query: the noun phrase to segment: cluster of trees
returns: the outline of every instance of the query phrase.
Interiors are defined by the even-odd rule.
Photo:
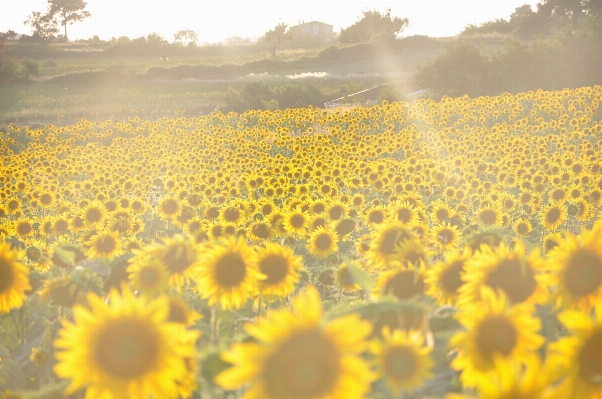
[[[537,4],[537,11],[533,11],[532,7],[527,4],[515,9],[508,20],[504,19],[498,19],[478,25],[470,24],[463,30],[462,35],[487,34],[493,33],[504,34],[510,34],[520,38],[531,38],[537,35],[546,35],[569,24],[575,31],[579,28],[581,19],[589,15],[602,15],[602,0],[544,0]]]
[[[415,80],[419,86],[430,89],[434,98],[445,96],[455,97],[466,94],[472,97],[484,95],[497,95],[504,92],[516,92],[541,89],[548,90],[556,90],[568,87],[591,86],[602,83],[602,15],[584,15],[576,31],[570,25],[549,37],[539,37],[530,45],[515,39],[507,40],[504,50],[484,55],[479,48],[469,42],[461,41],[451,45],[434,61],[421,66],[415,75]]]

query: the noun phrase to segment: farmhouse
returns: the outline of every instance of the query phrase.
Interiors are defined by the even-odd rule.
[[[294,40],[314,40],[318,39],[325,43],[332,43],[334,36],[333,26],[328,24],[317,21],[305,22],[300,21],[294,28],[296,34]]]

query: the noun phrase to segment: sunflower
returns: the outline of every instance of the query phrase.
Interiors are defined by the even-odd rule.
[[[46,243],[40,240],[33,240],[27,243],[25,251],[25,256],[28,261],[33,265],[36,270],[43,272],[48,271],[52,265],[50,257],[47,248]]]
[[[241,308],[256,288],[258,280],[267,278],[257,270],[252,249],[247,245],[242,237],[230,237],[222,241],[210,244],[206,246],[195,275],[196,285],[195,289],[204,299],[209,298],[209,305],[220,302],[222,309]]]
[[[355,314],[346,315],[325,323],[322,322],[322,306],[319,294],[314,287],[310,287],[292,299],[294,312],[287,308],[271,311],[269,319],[260,318],[256,324],[246,324],[245,329],[256,341],[252,342],[234,344],[229,351],[222,354],[222,359],[234,365],[219,374],[215,380],[223,389],[232,390],[248,385],[248,389],[242,399],[261,398],[269,399],[350,398],[361,398],[369,392],[374,376],[365,362],[360,356],[367,347],[366,339],[371,332],[371,325]]]
[[[595,321],[586,313],[574,310],[566,310],[557,315],[560,322],[573,334],[550,344],[549,352],[550,356],[550,363],[555,365],[565,377],[557,388],[561,397],[569,399],[589,398],[596,399],[602,397],[602,362],[599,357],[602,352],[602,303],[598,301],[594,307]]]
[[[331,254],[336,253],[339,249],[338,244],[339,238],[335,231],[324,227],[318,227],[309,234],[307,241],[307,248],[309,253],[319,258],[324,258]]]
[[[502,290],[511,304],[527,303],[532,304],[543,304],[548,296],[548,290],[553,284],[548,274],[544,273],[542,260],[538,249],[533,250],[527,257],[525,246],[518,240],[512,249],[503,243],[496,249],[484,246],[468,260],[465,266],[465,273],[461,279],[465,282],[459,289],[458,305],[460,306],[478,301],[480,297],[481,287],[489,287],[495,291]]]
[[[447,250],[451,249],[455,247],[458,241],[460,236],[460,232],[456,226],[449,223],[444,222],[440,224],[433,227],[432,231],[431,244],[437,247],[441,250]]]
[[[192,326],[196,321],[202,319],[204,316],[191,309],[188,305],[184,300],[181,294],[177,295],[169,295],[169,312],[168,321],[182,324],[188,327]]]
[[[127,271],[129,274],[129,279],[134,289],[150,297],[157,295],[167,290],[168,286],[169,274],[164,264],[158,258],[148,258],[147,262],[143,263],[139,261],[131,264],[127,267]]]
[[[161,242],[145,246],[140,250],[133,250],[134,256],[129,260],[131,264],[140,266],[148,264],[150,259],[157,259],[164,264],[169,274],[169,285],[179,290],[186,284],[192,284],[200,256],[199,251],[199,247],[182,235],[177,234],[170,238],[163,238]]]
[[[532,225],[527,219],[521,218],[514,223],[514,230],[517,235],[521,237],[525,237],[525,236],[529,235],[532,230]]]
[[[369,227],[373,229],[380,225],[382,225],[389,217],[388,209],[381,205],[379,206],[375,206],[368,209],[365,213],[364,221]]]
[[[166,197],[161,200],[157,208],[159,216],[164,220],[173,220],[180,212],[182,207],[180,203],[177,198]]]
[[[33,235],[35,232],[33,225],[33,221],[28,218],[22,218],[14,223],[14,231],[19,238],[24,238]]]
[[[387,263],[400,257],[399,248],[404,241],[416,239],[415,234],[407,227],[400,223],[387,223],[379,227],[372,235],[373,239],[369,242],[369,249],[366,254],[367,258],[372,265],[377,268],[382,268],[386,267]]]
[[[106,214],[107,212],[103,204],[98,201],[93,201],[88,204],[85,207],[81,212],[81,216],[85,223],[86,227],[95,228],[102,228],[107,215]]]
[[[567,308],[578,308],[584,310],[590,310],[594,305],[602,300],[602,223],[598,222],[591,231],[583,229],[580,235],[576,236],[565,232],[565,238],[554,250],[550,252],[548,264],[551,271],[557,278],[557,288],[555,295],[558,305]]]
[[[501,290],[497,294],[488,287],[484,287],[480,295],[481,301],[474,303],[469,303],[460,309],[457,319],[466,330],[455,334],[450,340],[450,346],[457,351],[457,355],[451,362],[451,367],[462,372],[460,378],[464,387],[476,387],[480,381],[487,380],[496,369],[494,361],[498,358],[503,358],[514,364],[520,365],[529,361],[533,356],[537,356],[536,352],[544,342],[544,338],[537,334],[541,327],[540,320],[531,315],[532,308],[525,304],[510,305],[509,301]]]
[[[307,217],[304,213],[299,210],[295,210],[287,213],[284,215],[283,222],[284,227],[289,234],[297,237],[301,237],[305,236],[306,228],[309,223]]]
[[[0,240],[0,314],[8,313],[13,309],[20,308],[23,304],[25,300],[25,292],[31,289],[29,278],[29,268],[18,261],[23,257],[23,253],[17,250],[13,250],[8,242]]]
[[[460,287],[465,283],[462,280],[462,276],[465,271],[465,267],[467,262],[473,255],[471,248],[467,245],[462,252],[448,252],[445,256],[445,262],[440,261],[433,267],[427,270],[425,280],[428,286],[427,294],[436,299],[440,305],[450,305],[456,301]]]
[[[333,222],[333,226],[336,233],[343,242],[346,242],[350,234],[354,232],[356,228],[356,222],[352,219],[342,219],[337,221]]]
[[[143,297],[138,298],[124,286],[120,295],[117,289],[111,289],[109,305],[105,300],[93,294],[89,294],[88,300],[91,310],[79,305],[74,306],[74,322],[64,321],[58,337],[54,342],[55,356],[58,362],[54,367],[54,371],[60,378],[72,380],[65,393],[69,395],[81,389],[86,388],[86,398],[106,397],[125,398],[144,398],[151,397],[176,398],[190,394],[181,383],[190,379],[190,369],[184,361],[195,353],[195,343],[199,336],[199,331],[186,330],[183,324],[168,322],[169,308],[168,300],[165,296],[149,302]]]
[[[405,331],[398,329],[391,331],[388,327],[384,327],[381,335],[382,339],[375,339],[372,343],[370,352],[374,355],[378,375],[383,378],[397,397],[400,391],[412,392],[419,388],[428,379],[434,377],[430,371],[433,366],[433,361],[430,354],[432,349],[424,345],[424,339],[421,332],[415,330]]]
[[[109,231],[98,231],[85,243],[89,248],[87,252],[87,256],[93,259],[96,258],[106,258],[110,259],[121,254],[122,250],[118,231],[111,232]]]
[[[502,215],[495,207],[491,206],[481,207],[477,213],[475,220],[476,223],[482,223],[486,226],[502,226]]]
[[[411,263],[394,261],[389,265],[389,269],[379,273],[373,289],[373,293],[376,298],[380,298],[387,295],[392,295],[400,300],[406,300],[414,297],[418,295],[423,295],[425,290],[425,284],[424,280],[425,272],[425,265],[423,261],[416,265]]]
[[[432,204],[431,216],[434,223],[441,223],[452,217],[452,211],[448,204],[442,201],[437,201]]]
[[[258,282],[259,292],[262,296],[283,298],[293,292],[295,284],[299,281],[298,272],[303,268],[303,261],[301,257],[295,255],[292,248],[273,243],[266,243],[264,248],[258,248],[257,253],[254,259],[254,269],[258,270],[266,276],[266,278]]]
[[[563,236],[559,233],[550,233],[543,237],[543,249],[545,253],[548,253],[558,246],[563,240]]]
[[[406,224],[410,224],[416,220],[418,216],[415,206],[407,201],[400,201],[394,205],[392,212],[392,220],[395,222],[400,222]]]
[[[566,213],[565,208],[561,205],[554,204],[544,208],[541,214],[541,220],[542,224],[546,230],[554,230],[560,226],[564,222],[566,218]]]

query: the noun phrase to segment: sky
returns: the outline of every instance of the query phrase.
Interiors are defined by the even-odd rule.
[[[498,18],[507,19],[516,7],[529,3],[535,11],[538,1],[520,0],[474,0],[460,1],[442,0],[351,1],[306,1],[302,0],[256,1],[146,0],[88,0],[86,9],[93,15],[84,21],[67,26],[68,37],[72,40],[89,38],[96,35],[105,40],[115,37],[124,36],[135,38],[154,32],[173,42],[174,33],[182,29],[191,29],[197,32],[200,43],[216,43],[233,36],[256,39],[279,23],[284,22],[290,26],[314,20],[333,25],[335,33],[361,19],[361,11],[376,10],[384,13],[389,8],[393,17],[408,18],[410,23],[400,36],[425,35],[433,37],[453,36],[461,32],[467,24],[478,24]],[[24,26],[23,22],[34,11],[46,12],[47,0],[0,0],[0,33],[11,29],[19,33],[31,34],[31,28]]]

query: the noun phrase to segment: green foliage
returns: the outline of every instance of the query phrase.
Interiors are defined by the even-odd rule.
[[[40,12],[33,11],[28,17],[26,21],[24,21],[24,25],[31,27],[33,34],[32,39],[41,41],[45,43],[51,38],[59,31],[58,27],[58,23],[54,16],[49,14],[44,15]]]
[[[0,56],[0,85],[13,82],[25,82],[29,80],[31,76],[35,76],[39,75],[40,67],[38,63],[29,59],[25,59],[18,61],[16,57]]]
[[[470,96],[495,95],[505,92],[515,92],[542,89],[547,90],[556,90],[570,87],[591,86],[602,83],[602,18],[590,15],[584,18],[580,29],[575,32],[569,27],[557,32],[553,37],[547,38],[542,37],[529,44],[525,44],[517,40],[508,40],[503,50],[484,56],[476,46],[463,42],[451,46],[433,62],[420,66],[415,75],[416,82],[420,87],[432,89],[435,97],[448,96],[460,96],[466,94]]]
[[[377,40],[394,40],[398,34],[410,24],[407,18],[392,17],[390,8],[385,15],[375,10],[362,12],[363,16],[360,20],[346,29],[342,29],[338,39],[339,43],[356,43]]]

